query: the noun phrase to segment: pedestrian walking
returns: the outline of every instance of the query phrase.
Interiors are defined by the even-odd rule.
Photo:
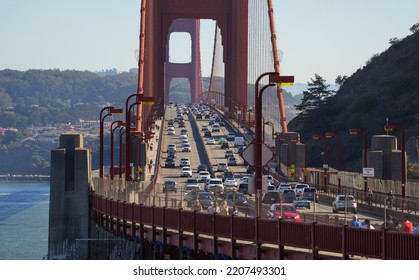
[[[382,224],[381,229],[384,230],[384,229],[391,230],[395,230],[395,227],[392,216],[391,215],[387,215],[385,223]]]
[[[354,215],[352,220],[349,226],[351,227],[362,228],[362,224],[359,220],[357,215]]]
[[[403,222],[400,230],[402,231],[400,232],[408,233],[412,233],[413,231],[413,225],[408,219],[408,215],[405,215],[403,218]]]
[[[362,227],[362,228],[371,229],[375,229],[371,224],[371,223],[369,219],[365,219],[364,224]]]
[[[150,174],[153,166],[152,164],[151,164],[148,165],[149,172]]]
[[[227,203],[228,202],[224,200],[222,204],[222,206],[220,210],[220,214],[223,215],[229,215],[229,208]]]
[[[154,150],[153,149],[153,143],[151,143],[149,147],[150,151]]]
[[[214,213],[218,213],[216,214],[220,213],[220,208],[218,204],[218,202],[214,202],[216,203],[211,207],[208,208],[209,212],[213,214]]]
[[[199,212],[203,211],[203,208],[199,200],[197,200],[199,199],[195,200],[192,210],[195,211]]]
[[[366,193],[366,200],[368,205],[371,205],[372,203],[372,199],[373,193],[371,189],[369,187]]]

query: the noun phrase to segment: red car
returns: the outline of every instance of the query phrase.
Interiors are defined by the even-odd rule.
[[[270,209],[268,212],[268,216],[271,218],[281,218],[281,208],[282,208],[283,217],[282,218],[285,220],[293,221],[297,222],[301,222],[301,218],[299,214],[299,211],[295,208],[293,204],[291,204],[283,203],[282,205],[279,203],[276,203],[272,204]]]

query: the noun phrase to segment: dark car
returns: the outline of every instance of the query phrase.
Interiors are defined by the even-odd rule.
[[[197,168],[197,172],[199,173],[201,171],[208,171],[208,169],[207,165],[203,164],[200,164]]]
[[[238,187],[238,190],[237,191],[242,193],[244,194],[248,194],[248,184],[246,183],[240,183]]]
[[[234,156],[233,151],[232,150],[228,150],[226,151],[225,152],[225,158],[228,158]]]
[[[202,114],[196,114],[196,119],[198,120],[202,119]]]
[[[206,132],[205,130],[204,137],[212,137],[212,133],[208,130]]]
[[[165,165],[165,167],[175,167],[175,162],[174,158],[170,157],[168,158],[166,158]]]
[[[163,185],[163,192],[165,192],[172,191],[176,193],[177,191],[177,185],[176,181],[170,180],[166,180]]]
[[[296,194],[294,190],[284,190],[282,193],[282,202],[287,203],[293,203],[296,198]]]
[[[239,192],[233,194],[232,192],[228,192],[226,196],[226,200],[229,207],[230,209],[231,207],[231,213],[235,213],[238,209],[239,210],[245,211],[248,206],[248,201],[246,197],[245,197],[243,193],[239,193]]]
[[[301,194],[301,198],[304,200],[308,200],[318,202],[318,193],[316,188],[312,187],[305,187]]]
[[[235,157],[229,157],[228,160],[228,165],[231,166],[235,166],[237,165],[237,161],[236,161]]]
[[[222,176],[223,181],[227,178],[234,178],[234,173],[231,171],[224,171],[223,175]]]
[[[208,192],[199,192],[198,194],[198,198],[197,198],[202,206],[204,211],[208,209],[208,207],[212,206],[215,202],[216,201],[215,197],[212,193]]]
[[[262,203],[267,204],[281,203],[280,202],[280,195],[278,191],[274,190],[270,191],[269,191],[263,194],[262,199]]]
[[[227,142],[223,142],[222,144],[221,142],[221,149],[228,149],[229,148],[229,144]]]
[[[177,156],[177,152],[174,150],[168,150],[167,154],[168,152],[168,158],[176,158]]]

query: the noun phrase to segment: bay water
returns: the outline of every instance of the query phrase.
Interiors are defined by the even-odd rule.
[[[48,240],[49,206],[50,182],[26,182],[0,181],[0,260],[42,260],[47,254]]]

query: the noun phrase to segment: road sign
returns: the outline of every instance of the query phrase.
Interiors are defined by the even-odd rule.
[[[255,154],[254,155],[255,151],[256,144],[252,142],[242,151],[241,155],[244,160],[251,166],[255,166],[256,165]],[[269,162],[271,161],[273,157],[273,153],[271,149],[265,144],[262,144],[262,166],[264,166]]]
[[[363,168],[363,177],[374,177],[374,168]]]

